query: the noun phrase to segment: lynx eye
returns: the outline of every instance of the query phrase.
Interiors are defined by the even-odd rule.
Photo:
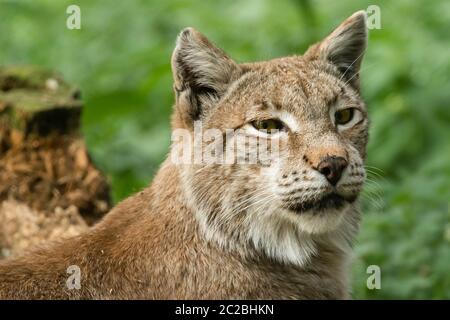
[[[254,121],[251,123],[255,129],[260,130],[267,131],[269,134],[271,130],[280,130],[284,127],[282,122],[278,120],[274,119],[268,119],[266,120],[258,120]]]
[[[354,108],[346,108],[348,109],[344,109],[336,111],[334,115],[336,125],[344,125],[351,121],[352,120],[354,116],[355,110]]]

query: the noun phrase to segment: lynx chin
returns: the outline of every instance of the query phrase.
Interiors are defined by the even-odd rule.
[[[195,29],[187,28],[180,33],[172,56],[175,102],[172,119],[172,131],[182,129],[194,133],[194,124],[200,122],[203,130],[212,130],[227,137],[223,139],[200,139],[202,152],[225,149],[240,139],[256,139],[256,143],[248,143],[246,151],[232,153],[237,157],[251,157],[263,145],[265,149],[277,144],[277,153],[268,152],[253,162],[205,163],[201,161],[172,162],[172,154],[180,150],[172,145],[170,153],[149,187],[119,204],[88,232],[74,238],[31,250],[27,254],[0,261],[0,299],[198,299],[349,299],[348,266],[352,242],[358,230],[359,220],[358,197],[365,179],[364,162],[368,137],[368,120],[366,107],[360,96],[359,72],[367,41],[366,12],[360,11],[352,15],[321,41],[311,46],[305,53],[261,62],[238,64]],[[82,275],[79,290],[67,290],[67,267],[77,265]]]

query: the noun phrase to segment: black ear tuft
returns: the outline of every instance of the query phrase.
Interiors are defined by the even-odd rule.
[[[308,51],[304,56],[311,55],[328,61],[336,66],[341,73],[342,78],[359,90],[359,72],[364,53],[367,45],[367,14],[363,11],[358,11],[347,19],[322,41]]]
[[[192,28],[187,28],[182,31],[178,37],[176,47],[172,56],[172,69],[173,73],[175,90],[178,96],[184,93],[190,104],[189,112],[194,121],[198,119],[205,110],[221,97],[228,87],[229,84],[239,69],[238,65],[232,60],[220,49],[216,47],[204,36]]]

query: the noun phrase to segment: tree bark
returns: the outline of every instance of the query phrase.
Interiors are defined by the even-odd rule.
[[[61,76],[53,72],[32,66],[9,66],[0,68],[0,257],[18,252],[40,242],[81,232],[102,217],[111,207],[109,186],[106,178],[94,165],[87,151],[80,132],[80,122],[83,105],[79,90],[65,82]]]

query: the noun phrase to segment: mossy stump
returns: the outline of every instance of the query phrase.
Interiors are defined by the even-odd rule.
[[[107,180],[93,164],[87,151],[80,132],[80,121],[83,105],[79,90],[65,82],[61,75],[32,66],[8,66],[0,68],[0,248],[4,252],[13,251],[17,242],[28,243],[18,247],[27,247],[37,241],[26,239],[28,233],[20,228],[38,223],[43,229],[48,228],[66,230],[70,227],[74,230],[81,230],[99,220],[111,207],[109,187]],[[56,230],[41,230],[34,228],[33,239],[40,239],[39,242],[54,237]],[[21,209],[11,214],[12,203]],[[30,209],[23,209],[24,204]]]

